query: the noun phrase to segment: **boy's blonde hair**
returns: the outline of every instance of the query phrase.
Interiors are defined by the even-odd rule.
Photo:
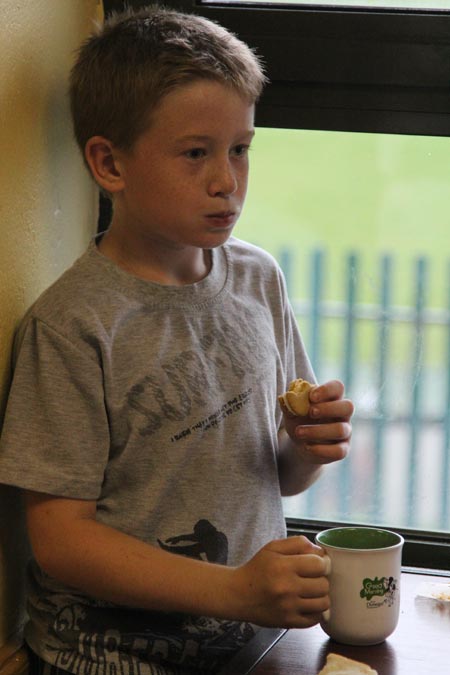
[[[224,28],[206,18],[149,5],[144,9],[113,14],[97,32],[87,39],[80,49],[78,58],[71,72],[70,85],[71,108],[75,135],[82,152],[89,138],[98,135],[105,137],[118,147],[127,150],[131,148],[136,140],[149,126],[152,112],[164,96],[176,87],[200,79],[212,79],[230,86],[252,103],[259,98],[266,79],[259,59],[248,46]]]

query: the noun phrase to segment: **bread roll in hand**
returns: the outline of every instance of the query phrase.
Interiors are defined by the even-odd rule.
[[[300,378],[299,378],[290,383],[289,387],[287,392],[279,396],[278,399],[283,412],[291,416],[304,416],[308,415],[310,405],[309,392],[316,386]]]

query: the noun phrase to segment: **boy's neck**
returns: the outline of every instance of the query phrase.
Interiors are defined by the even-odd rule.
[[[111,228],[103,235],[97,247],[100,253],[111,260],[126,272],[144,280],[151,281],[164,285],[180,286],[197,282],[206,277],[211,268],[211,251],[193,247],[174,248],[163,247],[152,241],[134,241],[122,236]]]

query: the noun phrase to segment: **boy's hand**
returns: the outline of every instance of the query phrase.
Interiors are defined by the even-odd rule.
[[[322,549],[309,541],[306,537],[300,536],[271,542],[263,548],[248,562],[234,571],[238,594],[243,606],[243,618],[258,625],[291,628],[309,628],[319,622],[322,613],[329,608],[328,581],[325,576],[326,568]]]
[[[298,445],[301,450],[304,459],[316,464],[326,464],[342,459],[348,454],[351,431],[350,419],[354,410],[353,402],[344,398],[344,385],[339,380],[332,380],[316,387],[310,393],[310,407],[308,416],[302,417],[294,417],[284,416],[284,426],[292,441]]]

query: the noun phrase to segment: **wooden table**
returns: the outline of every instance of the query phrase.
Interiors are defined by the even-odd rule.
[[[450,576],[445,576],[404,571],[401,578],[401,598],[399,623],[395,632],[382,644],[368,647],[356,647],[341,645],[329,639],[319,626],[301,630],[278,631],[263,629],[261,636],[253,639],[229,665],[226,672],[233,675],[316,675],[324,665],[328,652],[334,652],[367,663],[381,675],[450,675],[450,602],[437,601],[416,595],[419,586],[424,583],[450,583]]]

